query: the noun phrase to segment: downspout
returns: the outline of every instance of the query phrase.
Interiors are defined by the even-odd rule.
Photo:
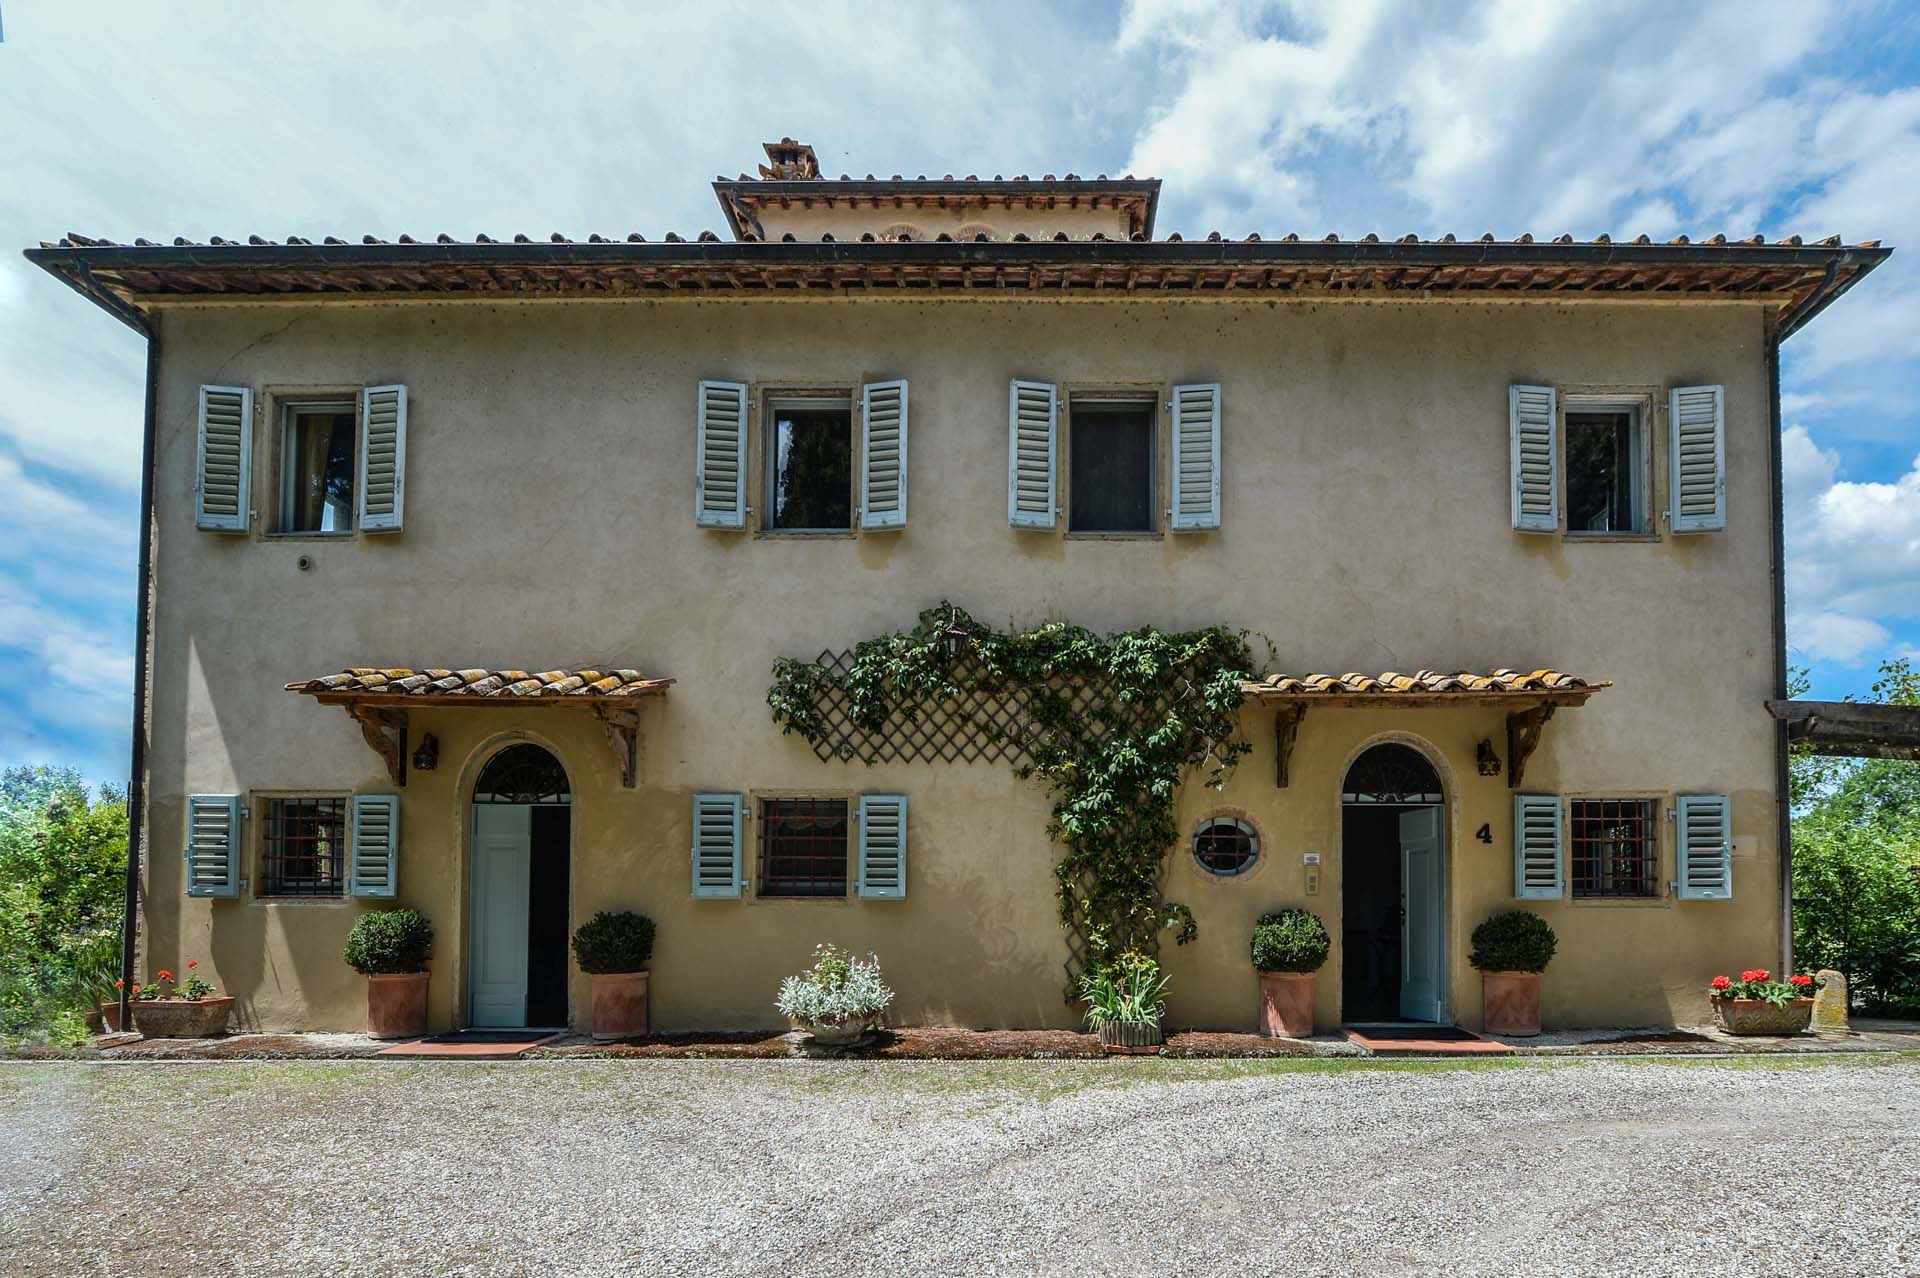
[[[149,318],[136,312],[137,326],[146,336],[146,379],[142,455],[134,697],[131,734],[130,768],[127,791],[128,830],[119,1003],[120,1027],[123,1032],[130,1028],[130,997],[136,978],[140,872],[147,843],[146,794],[146,761],[150,724],[150,642],[153,590],[154,485],[161,341],[158,328]]]

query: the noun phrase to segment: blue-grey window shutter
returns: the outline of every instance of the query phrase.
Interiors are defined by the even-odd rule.
[[[903,899],[906,894],[907,862],[907,797],[899,794],[862,794],[858,803],[858,856],[857,895],[864,899]]]
[[[351,895],[358,897],[392,898],[396,893],[399,840],[399,796],[391,794],[363,794],[352,799],[349,847],[351,859],[349,882]]]
[[[692,799],[692,896],[705,899],[738,899],[742,894],[742,842],[743,796],[737,793],[695,793]]]
[[[1518,794],[1514,796],[1513,854],[1514,858],[1514,894],[1517,899],[1557,900],[1563,896],[1562,846],[1563,842],[1562,804],[1558,795]]]
[[[234,794],[197,794],[188,796],[188,835],[184,854],[186,865],[186,895],[196,897],[237,898],[240,875],[241,796]]]
[[[362,532],[396,532],[402,530],[404,513],[407,398],[405,385],[369,386],[362,391],[359,478],[359,527]]]
[[[230,533],[248,532],[250,510],[252,417],[250,388],[202,385],[199,390],[195,484],[196,527]]]
[[[1057,388],[1053,384],[1015,380],[1010,383],[1009,404],[1009,467],[1008,516],[1011,527],[1026,529],[1052,529],[1057,523]]]
[[[1683,794],[1676,796],[1675,816],[1676,834],[1676,875],[1679,898],[1685,900],[1719,900],[1732,898],[1730,795]]]
[[[1675,534],[1722,530],[1726,527],[1724,387],[1716,385],[1674,388],[1670,393],[1669,413],[1671,476],[1671,529]]]
[[[705,380],[698,382],[696,481],[696,522],[705,528],[744,529],[747,521],[748,391],[744,383]]]
[[[861,399],[863,483],[861,493],[860,524],[865,529],[888,529],[905,527],[907,520],[909,401],[906,379],[864,384]]]
[[[1510,433],[1512,526],[1517,531],[1554,534],[1559,529],[1559,459],[1556,392],[1553,387],[1510,385]]]
[[[1218,529],[1221,523],[1221,386],[1217,384],[1184,384],[1172,388],[1170,527],[1177,532]]]

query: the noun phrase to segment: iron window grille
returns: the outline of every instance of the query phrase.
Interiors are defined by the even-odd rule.
[[[264,849],[261,896],[301,898],[339,898],[345,895],[345,855],[348,800],[342,796],[267,799],[264,827]]]
[[[1654,802],[1648,799],[1574,799],[1570,805],[1569,839],[1572,894],[1575,898],[1643,898],[1660,896]]]
[[[1251,869],[1258,856],[1258,837],[1248,823],[1232,817],[1214,817],[1201,823],[1193,838],[1193,853],[1202,870],[1217,877],[1236,877]]]
[[[764,799],[761,810],[758,896],[802,898],[846,897],[848,888],[849,804],[845,798],[827,799]]]

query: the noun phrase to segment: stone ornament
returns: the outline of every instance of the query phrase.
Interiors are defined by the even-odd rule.
[[[1840,971],[1824,969],[1816,974],[1816,989],[1812,1014],[1811,1028],[1814,1033],[1844,1035],[1850,1033],[1849,1014],[1849,993],[1846,978]]]

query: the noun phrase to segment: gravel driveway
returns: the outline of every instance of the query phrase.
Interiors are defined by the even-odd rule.
[[[1354,1062],[693,1062],[17,1064],[0,1068],[0,1269],[11,1275],[818,1274],[1383,1274],[1884,1275],[1920,1273],[1920,1059],[1809,1061],[1499,1063],[1469,1067]]]

